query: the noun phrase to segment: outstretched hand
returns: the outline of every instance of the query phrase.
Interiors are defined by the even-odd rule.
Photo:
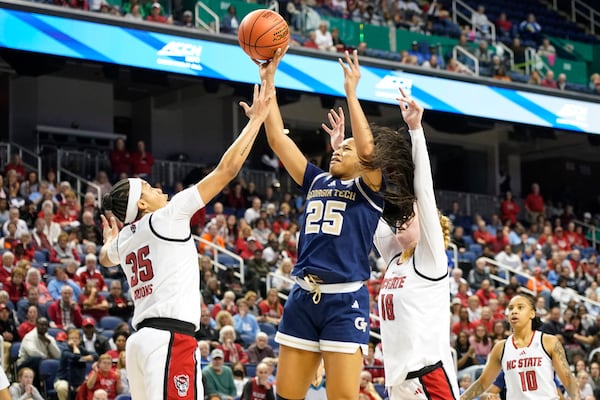
[[[101,223],[103,231],[103,239],[105,244],[115,239],[118,235],[118,224],[116,218],[113,216],[111,216],[109,221],[104,215],[101,215]]]
[[[351,59],[349,52],[345,50],[345,63],[340,57],[338,60],[343,69],[344,75],[344,88],[347,94],[350,92],[355,92],[357,86],[361,76],[360,71],[360,66],[358,60],[358,55],[357,50],[354,50]]]
[[[343,110],[340,106],[337,113],[333,108],[328,113],[328,118],[331,128],[323,122],[321,126],[330,136],[330,143],[333,151],[337,150],[343,141],[345,132],[345,120]]]
[[[290,46],[286,46],[285,48],[281,48],[277,49],[273,58],[273,59],[263,62],[253,59],[253,62],[259,66],[259,72],[261,81],[265,81],[268,83],[274,83],[274,76],[280,62],[283,57],[286,53]]]
[[[415,130],[421,128],[421,123],[424,110],[415,100],[405,94],[402,88],[399,89],[401,95],[397,99],[404,120],[408,126],[410,130]]]
[[[252,105],[250,105],[245,102],[240,102],[239,105],[243,108],[245,113],[248,118],[256,118],[262,121],[267,117],[270,107],[271,101],[275,96],[275,89],[273,84],[267,84],[267,82],[263,80],[261,86],[255,85],[254,89]]]

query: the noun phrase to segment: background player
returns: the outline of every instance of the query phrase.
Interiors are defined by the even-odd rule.
[[[463,393],[460,400],[470,400],[475,398],[480,394],[494,381],[501,369],[504,371],[507,394],[507,399],[548,400],[559,399],[553,377],[555,372],[565,387],[569,399],[574,400],[580,399],[577,381],[570,371],[563,346],[555,336],[549,335],[536,330],[539,326],[540,322],[536,315],[535,301],[533,297],[522,294],[518,294],[511,299],[508,306],[508,315],[513,334],[505,340],[500,341],[493,347],[481,376]]]
[[[110,222],[102,215],[104,244],[101,250],[101,263],[105,266],[121,265],[129,281],[135,306],[133,324],[138,331],[127,340],[127,367],[132,399],[163,399],[170,398],[203,399],[200,371],[200,358],[194,333],[199,328],[200,310],[198,255],[191,235],[190,220],[193,214],[219,193],[228,182],[236,176],[246,159],[269,109],[275,87],[263,83],[262,87],[255,86],[253,104],[240,103],[250,120],[235,141],[225,153],[217,167],[197,184],[175,195],[170,202],[160,189],[153,188],[145,181],[138,178],[125,179],[117,183],[104,200],[105,208],[113,212]],[[119,233],[115,217],[126,224]],[[277,66],[281,51],[272,62]]]

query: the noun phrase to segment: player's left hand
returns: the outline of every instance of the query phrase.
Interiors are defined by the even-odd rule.
[[[344,75],[344,88],[347,94],[356,92],[355,91],[361,76],[357,50],[354,50],[351,58],[349,52],[345,50],[345,63],[340,57],[338,60],[343,69]]]
[[[337,112],[333,109],[329,110],[328,117],[331,128],[324,123],[322,123],[322,127],[330,136],[330,143],[333,151],[337,150],[339,146],[340,146],[344,139],[345,127],[345,119],[342,107],[339,107]]]
[[[415,100],[410,97],[406,95],[402,88],[399,88],[401,96],[397,98],[403,118],[410,130],[415,130],[421,128],[421,122],[424,110]]]
[[[104,244],[114,239],[118,236],[118,225],[115,217],[111,216],[109,221],[104,215],[101,215],[101,222],[103,230],[103,236]]]

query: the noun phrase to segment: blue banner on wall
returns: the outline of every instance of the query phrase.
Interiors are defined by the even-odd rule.
[[[0,47],[129,66],[245,83],[259,82],[256,66],[237,45],[94,22],[8,9],[0,9]],[[396,105],[398,87],[402,87],[427,109],[526,124],[600,134],[600,103],[585,101],[550,95],[424,75],[371,66],[363,66],[358,92],[359,99]],[[279,87],[306,92],[344,97],[343,76],[340,66],[336,60],[296,54],[287,54],[281,64],[276,81]]]

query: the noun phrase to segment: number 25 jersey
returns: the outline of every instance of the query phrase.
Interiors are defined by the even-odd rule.
[[[121,265],[130,286],[130,295],[134,302],[133,326],[148,318],[172,318],[193,324],[198,330],[200,317],[200,304],[198,254],[195,244],[191,236],[190,221],[191,216],[204,205],[196,187],[193,186],[175,195],[167,205],[157,211],[145,215],[140,219],[122,228],[117,238],[112,242],[107,254],[112,262]]]

